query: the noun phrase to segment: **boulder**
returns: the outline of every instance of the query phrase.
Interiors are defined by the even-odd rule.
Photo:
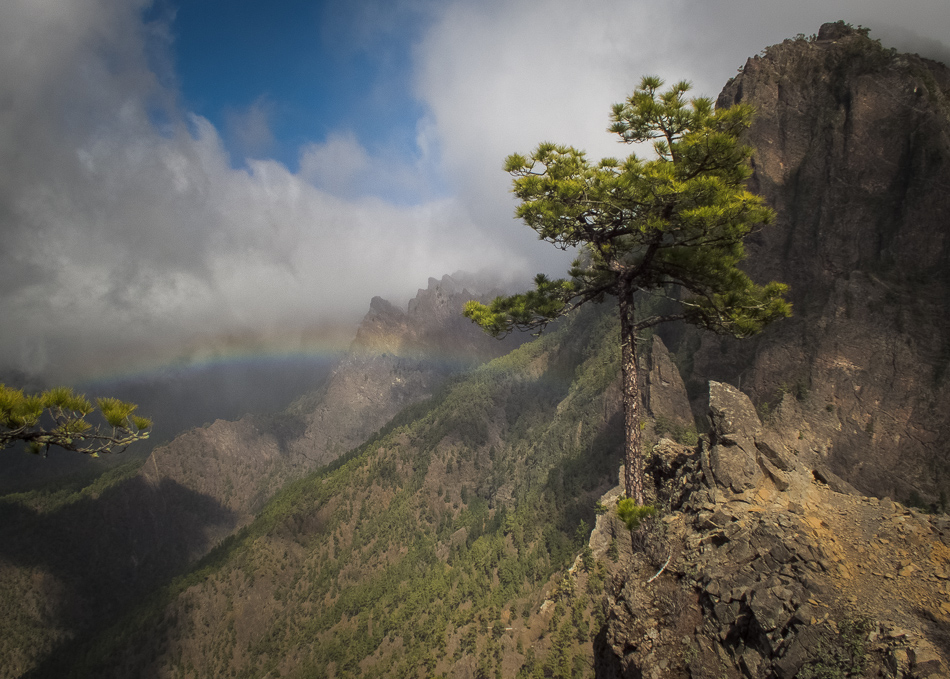
[[[755,443],[755,436],[761,429],[761,424],[748,397],[730,385],[710,381],[709,390],[709,408],[712,425],[711,436],[712,444],[708,452],[709,466],[715,483],[722,488],[737,493],[755,489],[763,481],[763,472],[757,461],[758,452]]]
[[[754,439],[761,429],[761,424],[755,409],[750,400],[745,394],[728,384],[709,381],[709,414],[712,427],[713,443],[731,443],[741,439]]]
[[[651,415],[658,420],[666,420],[671,426],[683,429],[691,428],[694,423],[685,385],[678,369],[674,363],[667,348],[658,335],[654,335],[650,357],[650,369],[647,377],[648,385],[648,408]]]

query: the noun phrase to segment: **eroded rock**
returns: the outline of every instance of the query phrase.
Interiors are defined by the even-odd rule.
[[[656,446],[648,470],[661,486],[656,494],[668,511],[652,534],[654,552],[670,553],[669,566],[656,578],[656,559],[625,550],[607,594],[608,619],[599,652],[613,656],[597,661],[607,677],[648,676],[665,661],[664,677],[794,678],[804,671],[858,671],[902,678],[948,676],[950,649],[935,647],[928,639],[947,639],[950,611],[940,608],[950,590],[943,579],[950,565],[950,552],[943,540],[947,519],[926,517],[891,501],[861,496],[826,469],[817,471],[797,458],[787,433],[760,422],[747,396],[727,384],[710,384],[711,432],[693,449],[665,439]],[[613,539],[624,532],[617,519],[608,513],[600,517],[590,543],[602,552],[607,535]],[[695,594],[695,608],[670,609],[672,591]],[[687,619],[690,635],[682,640]],[[615,500],[619,489],[604,498]]]

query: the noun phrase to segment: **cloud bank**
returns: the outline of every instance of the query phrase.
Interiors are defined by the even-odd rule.
[[[388,26],[411,17],[416,27],[411,82],[426,114],[417,123],[416,149],[408,158],[342,128],[302,146],[296,172],[265,156],[273,140],[268,121],[275,103],[263,98],[231,116],[225,131],[183,108],[176,85],[171,24],[142,21],[146,0],[7,0],[0,13],[0,364],[67,378],[97,373],[137,360],[179,356],[216,337],[255,333],[286,337],[354,322],[375,294],[405,299],[429,277],[457,270],[558,271],[566,259],[510,217],[514,206],[501,165],[507,153],[529,151],[543,139],[586,147],[594,157],[629,153],[604,133],[610,104],[623,98],[646,72],[695,82],[697,93],[713,96],[744,61],[765,46],[839,18],[869,26],[888,44],[943,59],[949,53],[950,20],[943,0],[894,3],[860,1],[779,3],[736,0],[604,0],[594,3],[553,0],[386,3],[381,15],[376,2],[339,3],[340,26],[360,27],[353,40],[371,50],[373,31],[352,17],[386,16]],[[236,138],[246,157],[233,158],[221,138]]]

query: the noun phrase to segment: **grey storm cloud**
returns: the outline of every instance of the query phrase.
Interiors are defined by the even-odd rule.
[[[385,15],[389,26],[410,17],[422,25],[413,52],[414,93],[427,111],[417,126],[417,152],[412,159],[370,154],[350,130],[340,129],[301,148],[299,173],[260,156],[272,142],[267,98],[232,114],[224,132],[182,107],[176,87],[169,23],[142,21],[145,0],[6,0],[0,10],[0,364],[65,376],[94,372],[145,353],[158,360],[192,350],[198,340],[244,332],[289,334],[358,318],[374,294],[404,299],[429,278],[458,270],[557,271],[566,260],[511,217],[514,205],[501,164],[507,153],[529,151],[542,139],[576,144],[596,156],[629,154],[605,133],[610,104],[623,98],[645,72],[694,81],[697,93],[713,96],[748,56],[785,37],[816,32],[822,22],[841,19],[871,27],[873,36],[933,58],[947,58],[950,19],[945,0],[896,3],[862,0],[781,2],[732,0],[465,1],[334,2],[341,26],[360,27],[358,43],[372,46],[372,32],[361,18]],[[235,167],[221,140],[222,134],[238,137],[253,159]],[[403,189],[422,198],[411,206],[384,198]],[[381,187],[373,196],[355,188],[357,181]],[[439,191],[421,190],[436,178]]]

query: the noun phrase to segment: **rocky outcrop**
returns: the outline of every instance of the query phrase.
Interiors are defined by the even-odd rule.
[[[950,430],[950,201],[950,68],[914,55],[897,54],[844,24],[827,24],[814,39],[787,40],[750,59],[719,96],[720,107],[743,101],[758,111],[745,140],[754,148],[752,188],[776,210],[776,222],[749,238],[747,266],[756,281],[780,280],[789,284],[795,317],[773,325],[755,340],[734,341],[708,336],[671,347],[693,365],[687,379],[699,408],[703,402],[702,387],[709,378],[741,386],[763,411],[774,410],[787,392],[798,397],[802,438],[830,470],[866,493],[903,499],[920,497],[928,504],[950,494],[950,472],[944,443]]]
[[[429,396],[448,376],[509,352],[530,336],[523,334],[509,337],[502,341],[493,339],[460,314],[464,303],[472,298],[486,301],[499,293],[484,283],[457,273],[440,279],[430,278],[426,289],[420,289],[404,311],[378,296],[373,299],[347,355],[331,374],[324,388],[297,401],[289,410],[306,427],[301,436],[289,445],[290,454],[310,465],[326,463],[360,444],[404,408]]]
[[[680,430],[692,429],[695,425],[683,379],[668,350],[659,335],[654,335],[649,358],[649,371],[646,376],[647,408],[651,416],[669,429]]]
[[[796,456],[794,443],[760,422],[749,398],[729,385],[712,383],[709,390],[711,431],[694,450],[664,439],[655,449],[651,465],[664,513],[643,538],[635,541],[611,512],[600,517],[590,543],[596,557],[604,559],[610,542],[621,548],[606,599],[607,623],[598,640],[598,677],[714,677],[781,678],[831,676],[879,676],[935,679],[950,674],[950,517],[924,515],[892,502],[839,491],[846,488]],[[619,494],[619,488],[603,499],[607,504]]]

